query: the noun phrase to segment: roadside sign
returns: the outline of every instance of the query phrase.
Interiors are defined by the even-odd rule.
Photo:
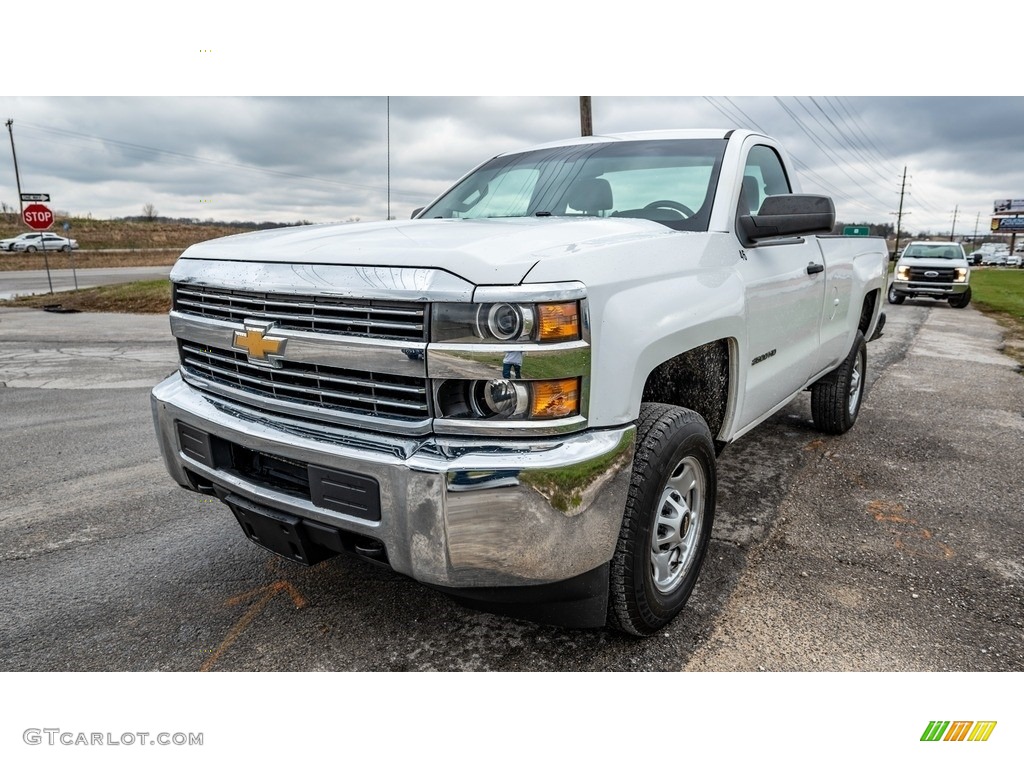
[[[1024,213],[1024,199],[1002,199],[994,201],[993,214]]]
[[[34,203],[26,206],[23,212],[23,219],[26,225],[35,230],[45,230],[52,226],[54,219],[52,211],[44,205],[38,203]]]
[[[845,226],[843,230],[843,236],[869,236],[871,230],[866,226]]]
[[[1016,232],[1024,230],[1024,217],[1019,217],[993,218],[991,224],[991,231],[1011,231]]]
[[[20,197],[22,202],[50,202],[50,195],[45,193],[22,193]]]

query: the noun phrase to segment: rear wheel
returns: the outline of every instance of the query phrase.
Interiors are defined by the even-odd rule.
[[[37,251],[35,250],[37,250],[35,246],[27,246],[26,248],[26,252],[32,253]]]
[[[971,298],[971,290],[969,286],[966,291],[963,293],[948,299],[950,306],[957,308],[965,308],[969,305]]]
[[[609,624],[627,633],[642,636],[651,634],[669,623],[683,608],[694,588],[710,539],[716,500],[715,446],[705,420],[691,410],[652,402],[642,406],[638,423],[637,446],[628,498],[619,537],[611,565],[609,592]]]
[[[862,333],[858,331],[852,348],[847,357],[838,368],[814,384],[811,389],[811,404],[812,416],[816,429],[831,434],[841,434],[849,430],[856,421],[863,398],[866,370],[866,345]]]

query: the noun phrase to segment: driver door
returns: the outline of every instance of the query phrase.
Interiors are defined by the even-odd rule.
[[[803,238],[760,241],[755,247],[741,247],[740,273],[744,282],[747,317],[747,352],[740,364],[746,367],[747,391],[740,422],[748,425],[774,410],[806,385],[817,364],[825,283],[824,264],[816,240]],[[764,144],[755,144],[749,149],[737,206],[737,216],[756,212],[767,195],[791,193],[791,186],[781,161],[774,149]]]

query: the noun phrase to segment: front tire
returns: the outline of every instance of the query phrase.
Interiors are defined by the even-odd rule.
[[[33,253],[37,250],[35,246],[27,246],[25,251],[29,253]]]
[[[891,304],[903,304],[905,300],[905,296],[898,294],[895,290],[894,286],[890,286],[888,293],[888,302]]]
[[[663,403],[642,404],[638,421],[637,443],[628,498],[610,572],[608,620],[610,625],[628,634],[646,636],[665,626],[681,611],[693,590],[710,541],[716,501],[716,475],[714,442],[704,419],[693,411]]]
[[[862,333],[857,331],[854,343],[848,355],[839,367],[812,385],[811,392],[811,406],[813,422],[817,429],[828,434],[842,434],[849,430],[856,421],[863,398],[866,373],[866,344]]]
[[[958,296],[950,297],[948,301],[951,307],[956,308],[965,308],[969,305],[971,298],[971,290],[969,286],[966,291]]]

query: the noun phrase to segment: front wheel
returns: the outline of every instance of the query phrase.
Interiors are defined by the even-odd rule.
[[[905,300],[905,296],[899,295],[895,290],[894,286],[890,286],[888,294],[888,302],[891,304],[903,304]]]
[[[716,500],[715,446],[709,430],[702,416],[688,409],[657,403],[642,405],[637,426],[637,443],[628,498],[610,572],[608,620],[610,625],[626,633],[641,636],[649,635],[668,624],[683,608],[694,588],[710,539]]]
[[[847,357],[839,367],[812,385],[811,392],[811,404],[812,416],[815,427],[821,431],[830,434],[842,434],[849,430],[856,421],[863,398],[866,372],[866,344],[862,333],[858,331],[853,345]]]
[[[948,301],[951,307],[956,308],[965,308],[969,305],[971,298],[971,290],[969,286],[966,291],[958,296],[950,297]]]
[[[26,248],[26,252],[33,253],[37,250],[35,246],[27,246]]]

